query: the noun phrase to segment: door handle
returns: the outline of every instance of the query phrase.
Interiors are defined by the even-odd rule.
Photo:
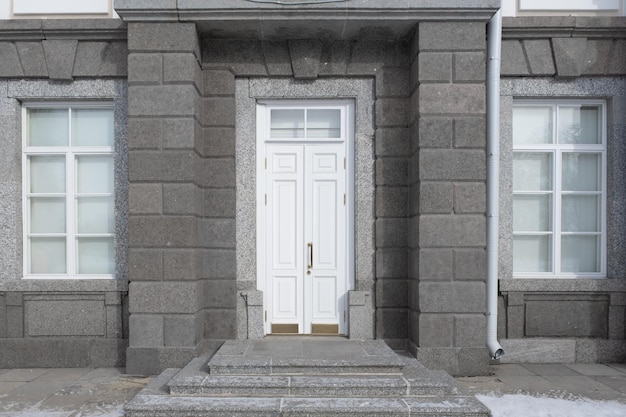
[[[311,242],[307,243],[308,256],[307,275],[309,275],[311,274],[311,270],[313,267],[313,244],[314,243]]]

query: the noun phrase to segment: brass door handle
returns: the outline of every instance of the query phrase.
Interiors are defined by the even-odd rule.
[[[311,274],[311,270],[313,267],[313,244],[314,243],[311,242],[307,243],[308,256],[307,275],[309,275]]]

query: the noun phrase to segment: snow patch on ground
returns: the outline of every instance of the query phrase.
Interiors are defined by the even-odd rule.
[[[493,417],[526,417],[530,416],[537,417],[622,417],[626,416],[626,404],[610,401],[596,401],[584,398],[569,399],[557,398],[535,397],[527,395],[509,394],[500,396],[479,394],[475,396],[490,409]]]

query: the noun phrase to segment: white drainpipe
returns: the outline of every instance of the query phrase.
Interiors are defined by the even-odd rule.
[[[497,359],[505,354],[497,339],[498,287],[498,261],[499,253],[498,249],[499,227],[499,200],[500,120],[500,79],[502,18],[500,9],[491,19],[488,25],[488,41],[487,86],[487,155],[488,159],[487,180],[487,313],[487,346],[492,359]]]

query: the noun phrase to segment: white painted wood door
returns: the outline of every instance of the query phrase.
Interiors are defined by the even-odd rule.
[[[264,224],[259,233],[265,234],[259,240],[259,256],[264,256],[259,273],[263,274],[266,317],[265,333],[296,333],[300,334],[327,333],[347,334],[347,291],[349,287],[349,250],[347,206],[348,185],[346,145],[344,140],[315,140],[305,138],[297,141],[264,141],[263,148],[265,163],[261,180],[265,193],[262,210],[264,215],[258,217]]]

